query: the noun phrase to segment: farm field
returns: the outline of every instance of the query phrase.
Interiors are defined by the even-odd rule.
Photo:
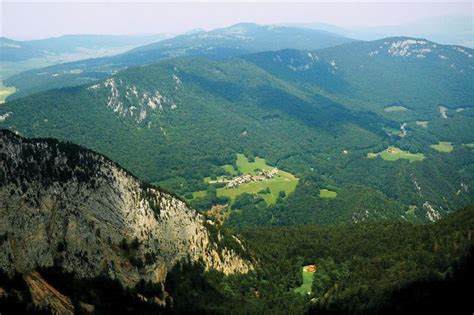
[[[388,161],[396,161],[400,159],[406,159],[410,161],[411,162],[424,160],[425,158],[424,154],[420,153],[412,153],[405,151],[402,150],[396,147],[390,147],[378,153],[368,153],[367,157],[370,158],[375,158],[379,156],[385,160]]]
[[[440,142],[437,144],[429,146],[437,151],[445,153],[449,153],[453,150],[453,146],[452,146],[451,142]]]

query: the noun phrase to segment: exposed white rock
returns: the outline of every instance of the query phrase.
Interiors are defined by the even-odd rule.
[[[473,56],[471,53],[462,48],[457,46],[453,46],[452,48],[457,51],[464,54],[470,58],[474,57]]]
[[[370,56],[376,55],[380,52],[378,50],[374,50],[376,51],[372,51],[367,54]]]
[[[406,57],[413,54],[426,56],[424,55],[432,50],[428,49],[429,48],[415,49],[421,45],[426,45],[427,43],[426,41],[410,39],[407,40],[392,42],[388,50],[388,53],[393,56]]]
[[[167,108],[172,110],[177,108],[177,106],[173,100],[161,94],[159,90],[150,91],[142,89],[134,85],[130,86],[126,85],[120,79],[110,78],[101,83],[89,87],[88,90],[95,92],[101,88],[106,88],[108,93],[107,100],[107,106],[120,115],[132,117],[137,123],[142,123],[148,117],[150,113],[154,113],[163,112]],[[183,84],[177,75],[173,74],[173,79],[177,87]]]
[[[10,117],[13,113],[12,112],[8,112],[2,115],[0,115],[0,122],[3,122]]]
[[[426,210],[426,217],[427,217],[429,221],[434,222],[442,218],[439,212],[427,201],[423,203],[423,206]]]
[[[175,74],[173,74],[173,79],[178,86],[183,84],[182,83],[182,82],[179,77]]]
[[[90,151],[70,148],[65,152],[57,143],[26,140],[4,130],[0,135],[0,151],[7,158],[0,161],[0,169],[4,174],[0,188],[0,235],[4,236],[0,242],[0,268],[11,275],[15,271],[26,275],[40,267],[58,266],[82,279],[104,275],[119,281],[126,287],[132,287],[142,280],[164,283],[168,271],[180,260],[203,261],[207,268],[213,268],[228,274],[248,271],[253,267],[251,263],[241,258],[231,249],[218,246],[211,237],[202,216],[178,199],[153,187],[145,187],[131,175],[109,160]]]
[[[448,108],[444,106],[438,106],[438,110],[441,116],[441,118],[446,119],[448,119],[447,112],[448,114]]]

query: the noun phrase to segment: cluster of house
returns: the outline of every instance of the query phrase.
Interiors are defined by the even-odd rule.
[[[310,265],[308,265],[304,267],[304,271],[313,273],[317,271],[317,269],[316,265],[312,264]]]
[[[278,169],[277,168],[273,168],[273,169],[269,171],[263,170],[256,175],[244,174],[233,178],[229,180],[222,180],[224,181],[221,181],[226,183],[226,187],[230,188],[237,187],[242,184],[244,183],[262,181],[273,177],[278,173]]]

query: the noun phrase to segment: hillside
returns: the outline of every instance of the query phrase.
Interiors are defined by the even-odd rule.
[[[390,87],[395,78],[385,73],[398,70],[397,78],[409,77],[412,85],[424,86],[427,82],[438,87],[440,99],[456,90],[459,102],[442,105],[429,91],[420,93],[416,96],[400,92],[385,100],[370,92],[373,88],[360,89],[363,73],[357,77],[341,65],[337,67],[310,52],[285,50],[220,61],[190,58],[167,60],[154,65],[133,67],[93,84],[50,91],[8,102],[0,110],[2,128],[9,128],[29,137],[52,137],[76,142],[109,156],[146,181],[157,182],[184,197],[203,212],[215,205],[224,206],[228,223],[236,226],[269,224],[316,223],[327,224],[378,219],[391,219],[418,222],[434,221],[472,202],[474,180],[472,146],[474,124],[466,80],[473,81],[457,71],[445,76],[434,75],[446,69],[442,59],[436,57],[431,63],[414,68],[413,63],[424,63],[429,58],[404,57],[388,55],[383,58],[385,67],[373,68],[373,83],[375,88]],[[237,154],[242,154],[252,162],[256,157],[298,179],[297,189],[268,191],[263,184],[261,190],[240,190],[251,195],[226,193],[218,178],[235,176]],[[445,46],[468,67],[470,56]],[[441,153],[432,146],[448,142],[453,150]],[[308,53],[313,57],[313,64],[299,68],[307,63]],[[429,68],[433,74],[425,75]]]
[[[51,307],[55,312],[58,304],[70,309],[63,297],[42,278],[41,270],[53,270],[71,274],[77,279],[85,281],[101,277],[115,281],[123,288],[132,289],[148,282],[161,289],[169,272],[179,263],[202,263],[206,270],[214,269],[226,274],[245,273],[253,268],[250,262],[240,257],[236,252],[244,253],[244,249],[233,236],[220,234],[211,221],[207,221],[181,200],[155,187],[144,184],[112,161],[89,150],[71,144],[49,139],[25,139],[3,129],[0,134],[0,197],[2,201],[0,209],[1,220],[0,225],[0,267],[2,274],[10,276],[21,274],[27,282],[36,307]],[[160,290],[155,305],[167,305],[165,293]]]
[[[168,273],[164,288],[143,282],[133,289],[125,289],[107,276],[89,279],[77,278],[74,274],[51,268],[45,268],[24,278],[19,277],[9,278],[4,274],[0,274],[2,292],[7,293],[0,296],[0,308],[8,313],[23,313],[26,309],[32,310],[32,301],[29,295],[29,284],[34,283],[39,288],[45,287],[62,301],[67,302],[60,304],[66,312],[73,306],[81,312],[156,314],[160,312],[177,313],[259,314],[269,311],[279,314],[291,310],[296,314],[329,314],[340,313],[363,314],[406,314],[409,310],[449,312],[454,309],[462,313],[470,311],[473,306],[467,288],[473,279],[472,267],[473,251],[472,230],[474,226],[473,217],[474,208],[470,206],[432,224],[423,225],[395,222],[377,222],[325,227],[311,225],[239,230],[239,237],[257,262],[256,270],[245,274],[225,275],[212,269],[207,271],[199,264],[178,264]],[[312,284],[309,295],[295,292],[302,282],[301,267],[309,264],[316,264],[316,272],[312,274]],[[156,296],[170,302],[165,309],[153,302]]]
[[[243,57],[278,77],[290,80],[308,88],[319,88],[336,98],[341,102],[347,102],[352,106],[376,111],[386,115],[382,109],[395,105],[404,107],[407,111],[404,115],[414,118],[433,117],[437,115],[436,106],[443,105],[450,109],[473,106],[474,93],[472,89],[474,73],[474,50],[466,47],[450,45],[442,45],[422,39],[402,37],[393,37],[369,42],[358,41],[315,51],[302,51],[288,50],[277,52],[266,52]]]
[[[328,32],[276,26],[264,26],[248,23],[242,23],[225,28],[187,33],[179,36],[133,49],[124,53],[114,56],[77,61],[29,71],[15,75],[5,82],[8,86],[16,86],[19,91],[14,97],[30,94],[34,92],[60,87],[78,85],[104,77],[130,66],[154,63],[160,60],[179,57],[195,57],[200,56],[212,59],[223,59],[254,52],[291,48],[300,49],[313,49],[324,48],[344,43],[350,42],[350,39]]]

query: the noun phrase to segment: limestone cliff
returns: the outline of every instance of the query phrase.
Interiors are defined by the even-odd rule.
[[[238,255],[234,249],[219,246],[214,240],[222,236],[212,237],[203,217],[176,197],[157,188],[144,184],[112,161],[96,153],[78,146],[49,139],[25,139],[7,131],[0,131],[0,268],[9,275],[14,273],[29,274],[39,267],[58,266],[82,279],[104,275],[121,282],[124,287],[133,287],[141,280],[157,282],[164,282],[168,271],[180,260],[203,261],[206,268],[214,268],[227,274],[248,272],[252,268],[252,264]],[[244,248],[237,248],[240,253]]]

